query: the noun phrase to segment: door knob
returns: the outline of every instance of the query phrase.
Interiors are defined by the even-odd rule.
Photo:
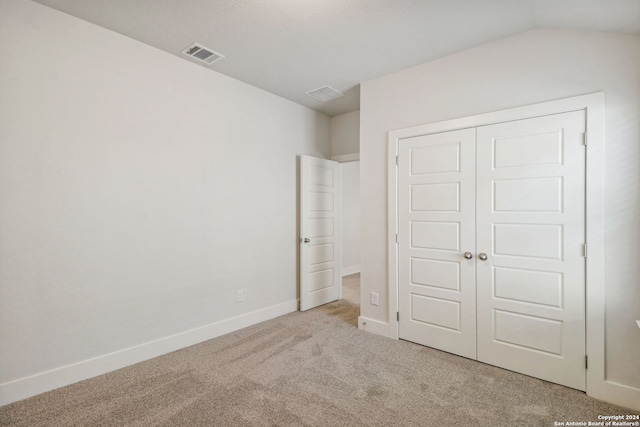
[[[310,239],[306,238],[304,238],[303,242],[305,243],[309,243],[310,241]]]
[[[485,261],[489,258],[488,257],[486,253],[480,253],[478,256],[480,260]]]
[[[464,256],[465,259],[472,259],[473,257],[472,253],[470,252],[465,252],[463,256]]]

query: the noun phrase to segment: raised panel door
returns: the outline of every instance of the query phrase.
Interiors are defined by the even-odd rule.
[[[584,255],[585,231],[585,151],[583,141],[585,126],[584,110],[481,127],[477,128],[477,251],[487,253],[486,261],[477,260],[477,300],[478,360],[581,390],[585,390],[585,260]]]
[[[301,156],[301,166],[300,203],[301,211],[300,290],[300,310],[306,310],[339,299],[341,278],[339,264],[340,256],[339,252],[340,240],[339,214],[340,210],[339,183],[339,164],[333,161],[307,156]]]
[[[399,220],[399,337],[404,339],[471,358],[476,358],[475,317],[475,264],[473,259],[464,259],[464,251],[475,251],[475,129],[470,129],[403,139],[399,145],[399,189],[398,198]]]

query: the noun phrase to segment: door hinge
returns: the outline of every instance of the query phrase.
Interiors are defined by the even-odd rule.
[[[399,157],[400,156],[396,155],[395,160],[396,165],[398,165],[399,161]]]
[[[397,321],[399,321],[399,312],[397,312]]]
[[[587,258],[587,246],[586,242],[583,246],[583,253],[585,258]]]
[[[588,143],[587,140],[588,139],[587,132],[584,132],[583,135],[583,145],[586,146],[587,146]]]
[[[585,369],[588,369],[588,357],[589,356],[585,355]]]
[[[398,242],[398,233],[395,234],[395,240],[397,244]]]

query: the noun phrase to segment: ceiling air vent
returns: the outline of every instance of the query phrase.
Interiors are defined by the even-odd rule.
[[[197,60],[205,63],[209,65],[225,57],[224,56],[210,49],[206,48],[201,45],[195,43],[182,52],[182,53]]]
[[[313,90],[306,93],[308,96],[320,102],[325,102],[344,96],[344,94],[337,90],[329,86],[325,86],[318,89]]]

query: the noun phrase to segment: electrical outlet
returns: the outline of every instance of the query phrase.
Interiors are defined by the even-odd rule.
[[[236,296],[236,301],[237,303],[242,302],[244,301],[244,297],[243,290],[238,290]]]
[[[371,304],[377,306],[379,303],[379,294],[375,292],[371,292],[370,297]]]

